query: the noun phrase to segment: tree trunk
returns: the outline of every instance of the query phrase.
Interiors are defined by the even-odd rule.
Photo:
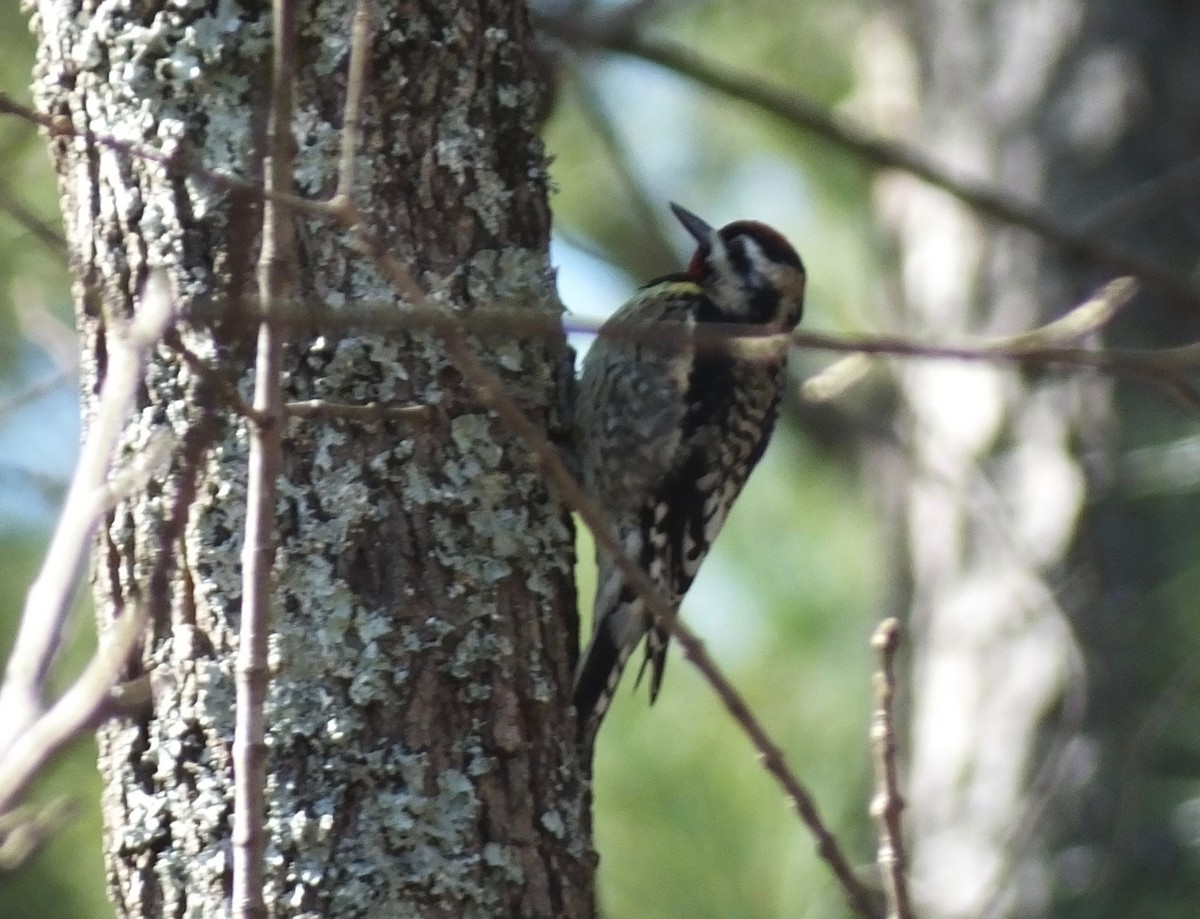
[[[1116,817],[1135,728],[1165,680],[1161,662],[1173,631],[1149,594],[1157,577],[1143,521],[1113,488],[1116,427],[1112,385],[1086,376],[939,363],[907,363],[900,370],[910,461],[900,503],[908,538],[914,631],[912,757],[909,824],[913,837],[914,886],[923,897],[922,916],[1058,915],[1066,902],[1087,916],[1122,915],[1131,902],[1113,895],[1140,870]],[[1083,226],[1114,199],[1167,172],[1195,151],[1184,138],[1196,137],[1197,10],[1172,3],[1083,2],[996,4],[918,0],[891,4],[901,28],[879,32],[916,64],[913,119],[905,131],[956,168],[1036,202],[1068,226]],[[947,196],[907,178],[892,176],[880,183],[881,207],[894,233],[905,315],[916,336],[934,340],[1021,331],[1059,316],[1115,273],[1067,259],[1027,233],[987,222]],[[1188,275],[1194,260],[1192,216],[1163,199],[1148,222],[1133,216],[1097,230]],[[1154,324],[1176,336],[1195,333],[1150,289],[1136,307],[1142,334]],[[875,74],[893,102],[902,79],[881,69]],[[1155,829],[1160,846],[1169,836],[1162,813]]]
[[[288,417],[284,435],[285,466],[280,480],[268,702],[267,897],[272,916],[591,917],[592,861],[586,765],[574,747],[568,692],[576,643],[571,522],[527,452],[466,386],[435,335],[328,328],[290,335],[284,358],[286,399],[356,404],[375,401],[428,407],[421,418]],[[249,396],[254,323],[248,319],[260,207],[255,195],[214,182],[205,170],[259,183],[268,110],[269,11],[258,4],[42,2],[36,8],[41,38],[36,91],[42,110],[104,137],[58,136],[52,142],[76,281],[87,412],[105,372],[105,342],[133,310],[148,271],[165,268],[178,301],[177,338],[158,347],[122,443],[128,457],[166,431],[176,444],[170,469],[145,492],[125,499],[110,513],[96,549],[95,595],[101,629],[147,593],[146,574],[163,550],[174,556],[169,608],[158,609],[133,676],[147,674],[154,699],[148,711],[108,723],[100,732],[109,885],[120,917],[219,916],[229,912],[235,660],[241,591],[239,558],[245,513],[247,423],[218,384],[189,368],[178,345],[184,345]],[[441,307],[559,310],[547,253],[549,221],[529,29],[523,4],[493,0],[474,6],[392,0],[376,11],[355,193],[370,226]],[[352,8],[330,0],[300,5],[295,120],[297,193],[316,198],[333,191],[344,100]],[[399,301],[378,270],[325,221],[301,219],[297,295],[303,305],[340,317]],[[536,421],[555,430],[564,341],[494,338],[481,343],[485,359]],[[157,539],[194,463],[201,469],[181,542],[163,547]],[[141,145],[185,155],[164,165],[135,154]]]

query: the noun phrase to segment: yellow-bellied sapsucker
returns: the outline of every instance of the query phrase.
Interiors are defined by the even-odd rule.
[[[609,516],[624,552],[647,573],[675,613],[744,483],[763,452],[774,425],[786,374],[787,336],[801,318],[806,278],[801,258],[780,234],[759,222],[739,221],[717,230],[674,203],[673,211],[698,246],[687,271],[649,282],[602,327],[583,364],[576,405],[581,476],[592,497]],[[597,548],[598,575],[592,637],[575,674],[574,699],[582,738],[593,738],[628,659],[643,636],[648,635],[643,670],[649,664],[651,703],[660,689],[670,632],[651,616],[608,552]],[[717,347],[700,347],[685,331],[705,323],[754,325],[781,337],[730,340]],[[682,323],[673,341],[667,323]]]

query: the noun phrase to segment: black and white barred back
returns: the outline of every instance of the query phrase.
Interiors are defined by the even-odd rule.
[[[734,502],[764,450],[775,423],[786,372],[787,338],[801,317],[806,276],[800,258],[782,236],[762,223],[734,222],[718,231],[674,204],[673,211],[699,245],[687,272],[652,281],[604,325],[584,362],[576,411],[584,485],[609,515],[625,552],[644,569],[675,613]],[[655,623],[608,553],[597,549],[598,576],[592,637],[576,672],[574,697],[582,738],[593,739],[631,654],[644,636],[648,635],[641,675],[649,665],[651,703],[660,690],[670,631]],[[755,325],[780,334],[778,338],[741,339],[722,348],[700,347],[669,335],[669,323]],[[656,329],[655,335],[637,335],[641,327]]]

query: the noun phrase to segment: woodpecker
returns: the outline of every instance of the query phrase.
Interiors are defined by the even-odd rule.
[[[647,573],[674,615],[749,475],[763,453],[775,423],[785,381],[788,335],[801,319],[806,281],[802,260],[782,235],[762,223],[738,220],[717,230],[684,208],[671,204],[674,214],[698,245],[686,271],[652,280],[606,322],[583,362],[575,410],[582,482],[609,518],[623,551]],[[597,547],[598,573],[592,636],[576,671],[573,697],[582,739],[592,742],[628,660],[643,636],[648,636],[638,682],[649,667],[651,704],[661,688],[670,631],[663,623],[656,623],[609,553]],[[687,329],[719,323],[755,326],[778,337],[743,338],[707,347],[688,340]],[[669,335],[670,323],[679,324],[680,336]],[[642,327],[657,333],[637,335]]]

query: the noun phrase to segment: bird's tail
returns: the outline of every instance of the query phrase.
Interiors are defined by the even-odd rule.
[[[601,558],[592,637],[582,656],[575,676],[573,696],[581,738],[592,740],[608,708],[629,658],[649,626],[642,599],[627,585],[614,565]]]
[[[632,649],[617,645],[611,630],[602,625],[594,634],[584,654],[575,678],[573,699],[581,737],[593,737],[609,706]]]

